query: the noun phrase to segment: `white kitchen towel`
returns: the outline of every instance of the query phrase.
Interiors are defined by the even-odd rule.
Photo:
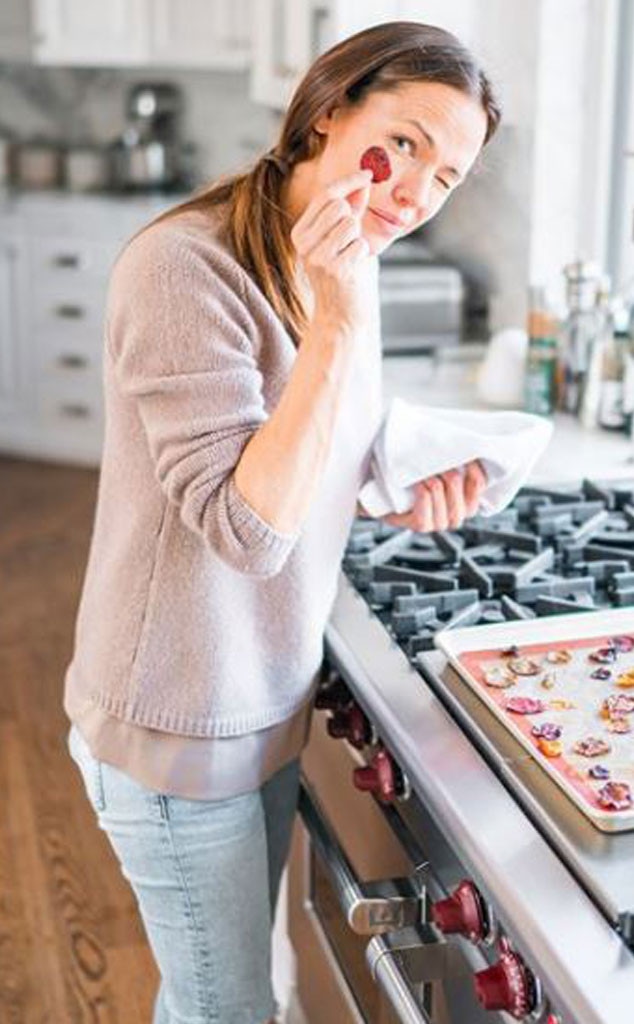
[[[538,416],[514,411],[485,412],[432,407],[410,403],[400,398],[393,398],[374,441],[368,480],[360,491],[360,502],[371,516],[379,516],[387,513],[408,511],[414,504],[414,483],[454,468],[460,468],[473,459],[480,459],[488,477],[488,484],[480,499],[478,514],[492,515],[504,508],[512,499],[549,443],[553,428],[550,422]]]

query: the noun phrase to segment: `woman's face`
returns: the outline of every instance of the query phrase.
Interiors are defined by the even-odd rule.
[[[336,109],[316,123],[315,130],[328,137],[320,156],[312,161],[311,190],[313,195],[334,180],[358,169],[362,155],[370,146],[380,146],[387,152],[391,168],[391,177],[371,185],[368,207],[363,217],[362,230],[373,254],[381,253],[397,238],[406,235],[431,219],[465,178],[482,147],[487,125],[486,115],[479,101],[450,86],[441,83],[416,82],[402,84],[396,91],[370,92],[360,106]]]

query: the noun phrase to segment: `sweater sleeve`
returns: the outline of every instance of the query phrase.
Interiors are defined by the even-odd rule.
[[[131,242],[118,259],[112,274],[107,311],[107,346],[121,392],[135,399],[147,439],[157,480],[169,500],[178,506],[183,523],[200,536],[225,563],[242,574],[268,578],[280,572],[299,535],[279,533],[253,510],[235,486],[234,471],[246,444],[267,418],[262,391],[262,377],[254,358],[252,334],[255,329],[243,299],[243,284],[229,257],[224,258],[202,243],[167,223],[150,228]]]

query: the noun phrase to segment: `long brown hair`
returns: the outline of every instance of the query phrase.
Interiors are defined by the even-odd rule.
[[[222,177],[158,219],[164,219],[184,210],[207,209],[228,202],[227,228],[236,257],[259,286],[297,344],[305,324],[305,312],[295,284],[295,257],[290,235],[291,226],[282,204],[284,188],[293,166],[318,156],[325,138],[313,129],[317,120],[337,106],[360,105],[369,92],[395,90],[405,81],[437,82],[449,85],[478,100],[488,118],[484,144],[488,142],[500,122],[501,112],[490,82],[469,51],[450,33],[438,27],[415,22],[399,21],[374,26],[343,40],[316,59],[297,86],[282,123],[277,143],[244,172]]]

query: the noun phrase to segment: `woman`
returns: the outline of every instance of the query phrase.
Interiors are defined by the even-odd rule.
[[[66,674],[65,710],[73,722],[68,741],[95,811],[132,886],[161,975],[154,1024],[262,1024],[276,1013],[270,981],[270,928],[296,804],[299,754],[305,744],[327,618],[333,603],[338,571],[381,415],[377,253],[433,216],[466,175],[498,124],[499,111],[486,78],[456,39],[438,28],[402,22],[374,27],[339,44],[314,62],[293,97],[276,146],[249,171],[220,182],[146,227],[126,246],[113,271],[108,304],[104,361],[106,431],[93,536],[77,621],[74,656]],[[485,480],[476,464],[420,484],[412,511],[385,517],[388,522],[424,531],[455,526],[475,511]],[[378,153],[384,180],[359,166]]]

